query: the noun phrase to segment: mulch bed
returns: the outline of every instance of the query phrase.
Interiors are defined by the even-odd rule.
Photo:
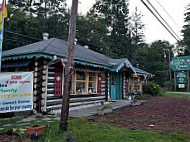
[[[131,107],[126,107],[119,109],[115,111],[111,114],[107,114],[99,118],[101,123],[110,124],[114,124],[125,127],[132,128],[139,128],[155,130],[161,130],[165,132],[170,132],[179,131],[190,134],[190,98],[184,98],[164,97],[155,97],[147,99],[148,103],[139,106]]]
[[[22,140],[20,136],[18,135],[9,135],[6,133],[2,134],[0,134],[0,142],[22,142]]]
[[[30,138],[25,136],[23,137],[20,136],[20,135],[13,133],[10,129],[9,131],[2,133],[0,133],[0,142],[31,142]]]

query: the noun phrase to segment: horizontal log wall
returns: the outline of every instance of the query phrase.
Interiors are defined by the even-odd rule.
[[[91,94],[85,95],[87,94],[81,95],[71,95],[70,98],[70,106],[74,106],[90,104],[104,102],[106,101],[106,94],[105,96],[106,88],[106,83],[105,79],[101,81],[101,94]],[[55,96],[54,91],[54,84],[55,86],[53,79],[54,81],[53,75],[55,75],[55,69],[53,68],[49,69],[48,70],[48,74],[47,89],[46,104],[46,108],[44,106],[44,111],[45,109],[48,111],[56,109],[61,109],[62,101],[62,96]],[[43,103],[45,102],[40,102]]]
[[[103,102],[105,102],[105,95],[94,94],[92,95],[71,95],[70,98],[70,107],[73,106],[75,106],[89,104]],[[62,104],[62,96],[52,96],[48,95],[46,103],[46,109],[47,111],[55,109],[60,109]]]

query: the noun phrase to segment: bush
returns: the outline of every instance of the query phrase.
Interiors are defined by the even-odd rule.
[[[162,96],[164,92],[164,89],[157,84],[153,82],[150,82],[144,86],[143,92],[146,94],[148,94],[152,96]]]
[[[143,94],[145,93],[135,96],[135,99],[144,99],[148,97],[150,97],[150,95],[148,94]]]

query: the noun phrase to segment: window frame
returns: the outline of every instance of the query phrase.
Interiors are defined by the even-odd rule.
[[[72,86],[72,93],[74,94],[81,95],[96,94],[97,94],[97,90],[98,84],[97,86],[98,80],[98,73],[96,72],[88,72],[78,71],[74,71],[74,73],[73,78],[74,78],[72,82],[73,83]],[[81,82],[85,83],[85,93],[78,94],[76,88],[76,86],[77,82]],[[77,80],[77,72],[83,72],[85,75],[85,80]],[[95,89],[94,93],[92,92],[93,93],[89,93],[89,83],[95,83]],[[90,73],[94,73],[95,75],[95,81],[90,81]]]

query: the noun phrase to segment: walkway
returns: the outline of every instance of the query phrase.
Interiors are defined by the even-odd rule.
[[[83,108],[75,110],[71,110],[69,113],[70,117],[85,117],[95,115],[99,114],[98,113],[98,107],[100,107],[100,104],[99,106],[95,106],[86,108]],[[127,106],[130,106],[132,103],[132,101],[128,100],[116,100],[118,101],[111,102],[110,105],[111,105],[113,110],[116,109]]]

